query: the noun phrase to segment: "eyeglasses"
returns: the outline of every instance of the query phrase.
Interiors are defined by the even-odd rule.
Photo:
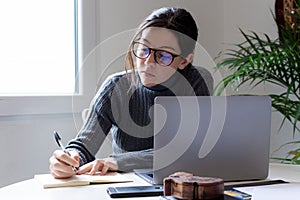
[[[144,44],[138,42],[134,42],[133,45],[133,53],[137,58],[142,59],[146,59],[150,55],[153,50],[154,54],[154,59],[157,64],[164,66],[168,66],[173,62],[174,58],[179,56],[181,55],[177,55],[164,50],[160,50],[154,49],[149,47]]]

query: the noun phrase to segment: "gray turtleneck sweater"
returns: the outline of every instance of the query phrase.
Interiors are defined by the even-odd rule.
[[[151,87],[146,87],[142,85],[137,74],[136,83],[133,87],[129,78],[132,75],[124,72],[115,74],[108,77],[99,90],[91,103],[89,115],[85,123],[75,139],[71,140],[67,145],[67,149],[77,150],[80,155],[80,164],[82,165],[95,160],[95,155],[99,149],[108,133],[111,131],[113,140],[112,144],[113,152],[111,156],[116,159],[120,171],[130,171],[137,168],[152,168],[153,152],[152,153],[153,144],[153,121],[151,117],[153,113],[152,107],[154,103],[154,98],[158,96],[205,96],[209,95],[212,88],[212,80],[208,71],[202,68],[202,73],[192,65],[188,65],[185,69],[179,70],[168,80],[162,84]]]

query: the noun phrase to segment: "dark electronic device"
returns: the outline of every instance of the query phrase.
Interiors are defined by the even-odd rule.
[[[107,188],[107,192],[110,196],[112,198],[131,197],[137,197],[154,196],[158,196],[163,195],[164,190],[162,185],[154,185],[152,186],[133,186],[115,187],[109,187]]]

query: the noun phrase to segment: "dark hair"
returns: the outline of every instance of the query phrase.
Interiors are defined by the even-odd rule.
[[[173,30],[178,40],[179,45],[182,51],[183,56],[186,56],[194,50],[198,35],[198,29],[196,24],[193,18],[189,12],[184,9],[180,8],[162,8],[157,10],[156,10],[150,15],[145,20],[142,26],[142,30],[148,27],[160,27],[169,29]]]
[[[185,57],[194,51],[198,35],[198,29],[196,24],[191,14],[186,10],[182,8],[164,7],[153,11],[143,22],[139,27],[132,40],[129,47],[125,60],[125,70],[132,70],[133,75],[134,77],[134,66],[133,59],[131,54],[132,48],[132,43],[146,28],[153,27],[157,27],[166,28],[173,31],[178,41],[179,46],[181,50],[181,56]]]

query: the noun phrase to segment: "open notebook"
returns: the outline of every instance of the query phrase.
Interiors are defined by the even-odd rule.
[[[38,174],[34,176],[34,180],[35,179],[40,183],[41,183],[44,188],[66,187],[71,186],[83,186],[93,184],[114,183],[125,182],[129,182],[133,181],[129,179],[125,176],[121,174],[114,172],[110,173],[108,173],[105,175],[95,174],[97,175],[84,175],[86,174],[80,175],[75,175],[70,178],[64,179],[56,179],[50,174]]]

